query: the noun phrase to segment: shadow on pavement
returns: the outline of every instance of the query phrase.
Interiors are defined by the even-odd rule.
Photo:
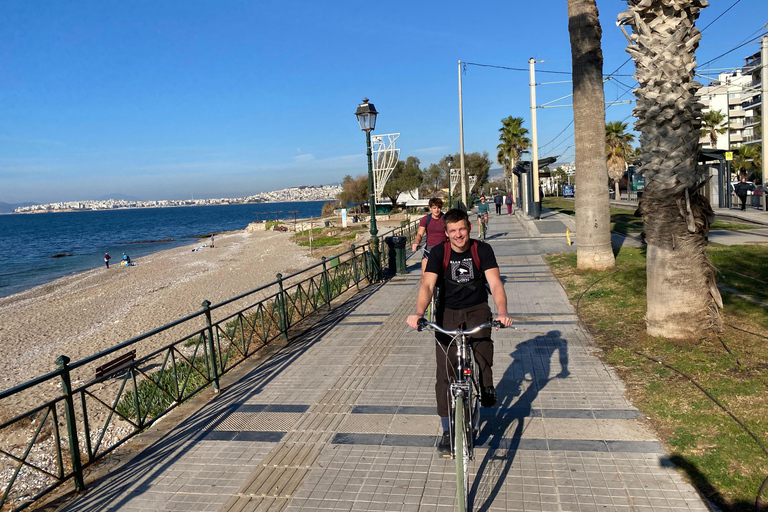
[[[532,405],[540,390],[544,388],[552,378],[568,378],[568,360],[567,341],[563,339],[560,331],[555,330],[520,343],[511,354],[513,362],[506,370],[497,389],[499,402],[491,411],[483,410],[477,445],[488,445],[488,451],[479,465],[470,494],[475,505],[472,510],[484,512],[489,510],[504,483],[513,463],[525,429],[525,419],[531,417]],[[551,375],[551,360],[557,350],[562,371],[553,377]],[[522,390],[525,382],[529,383],[524,392]]]

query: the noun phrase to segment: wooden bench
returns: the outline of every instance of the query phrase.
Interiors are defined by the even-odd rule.
[[[136,359],[136,350],[134,349],[96,368],[96,378],[99,378],[113,371],[130,365]]]

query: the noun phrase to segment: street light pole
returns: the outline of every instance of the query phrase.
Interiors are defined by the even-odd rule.
[[[373,268],[374,280],[380,280],[381,261],[379,241],[375,213],[376,215],[375,195],[373,173],[372,154],[371,137],[370,132],[374,130],[378,112],[368,98],[364,98],[363,103],[358,105],[356,113],[361,130],[366,133],[368,168],[368,175],[370,199],[369,201],[371,218],[370,223],[370,240],[374,262]]]

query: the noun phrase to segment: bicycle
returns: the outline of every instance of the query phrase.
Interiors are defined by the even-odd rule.
[[[418,330],[422,331],[425,327],[452,337],[448,349],[453,343],[457,343],[457,365],[455,374],[449,386],[450,412],[451,457],[456,460],[456,475],[458,508],[460,512],[468,511],[469,475],[469,461],[474,460],[474,441],[479,428],[480,386],[477,379],[476,365],[469,336],[489,327],[503,328],[503,324],[498,321],[489,321],[469,330],[458,329],[450,331],[443,329],[438,325],[421,318],[418,322]]]
[[[479,236],[480,240],[484,242],[485,240],[488,229],[488,224],[485,216],[481,216],[479,217],[480,223],[480,231]]]

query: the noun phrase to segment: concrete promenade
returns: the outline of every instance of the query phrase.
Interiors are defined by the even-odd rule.
[[[414,310],[420,270],[419,256],[410,257],[409,275],[399,275],[360,293],[301,338],[277,352],[267,360],[243,369],[218,397],[160,434],[150,433],[135,444],[145,448],[114,467],[84,493],[45,509],[71,512],[142,511],[413,511],[430,512],[455,510],[455,462],[438,454],[435,448],[440,429],[434,401],[434,343],[430,333],[417,333],[406,326],[404,318]],[[494,373],[500,404],[483,412],[479,444],[471,470],[471,493],[475,511],[709,511],[696,492],[673,467],[638,411],[625,399],[621,380],[595,356],[596,347],[581,326],[564,292],[545,264],[542,254],[574,249],[565,245],[561,220],[548,217],[536,222],[505,215],[491,217],[490,240],[496,253],[517,328],[496,331]]]

